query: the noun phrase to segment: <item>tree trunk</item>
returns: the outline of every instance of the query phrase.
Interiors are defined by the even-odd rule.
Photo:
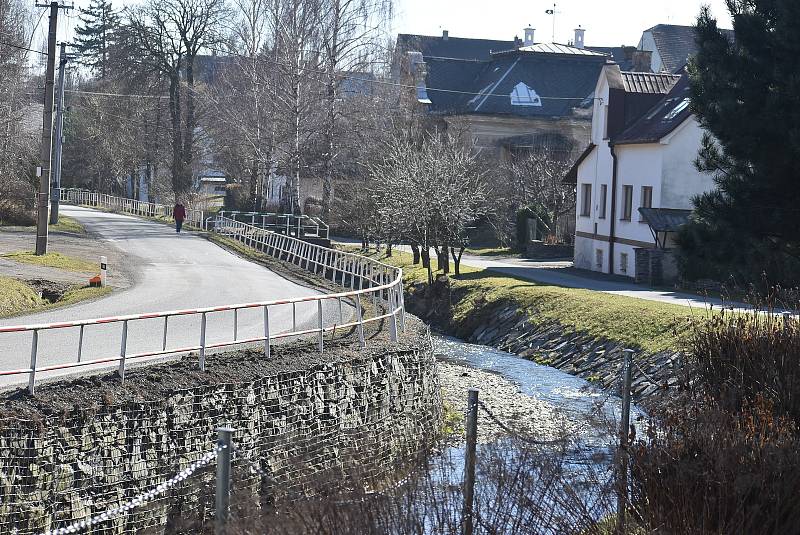
[[[387,240],[386,255],[387,258],[392,257],[393,251],[393,244],[391,240]]]
[[[438,268],[445,274],[449,274],[450,270],[449,257],[448,252],[448,248],[447,243],[440,248],[438,246],[434,246],[437,256]]]
[[[182,191],[181,186],[181,178],[183,174],[183,165],[182,152],[183,146],[181,128],[181,112],[179,72],[174,72],[170,74],[169,100],[169,109],[172,127],[172,189],[177,197]]]
[[[420,249],[418,244],[414,243],[413,242],[410,246],[412,251],[413,259],[413,264],[417,266],[420,262]]]
[[[421,258],[422,266],[425,268],[430,268],[430,254],[428,249],[424,248],[423,248],[421,252]]]
[[[183,182],[184,192],[189,191],[192,185],[192,171],[194,140],[194,131],[196,126],[193,65],[194,63],[194,55],[187,55],[186,68],[187,87],[186,104],[186,115],[183,151],[184,173],[182,178]]]
[[[450,248],[450,251],[453,258],[455,276],[460,276],[460,264],[463,253],[465,249],[464,245],[458,248],[458,254],[456,254],[456,249],[453,247]]]

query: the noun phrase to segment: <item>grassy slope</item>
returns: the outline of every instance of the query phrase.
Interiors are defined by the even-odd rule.
[[[40,298],[35,290],[23,282],[9,277],[0,277],[0,318],[13,316],[56,308],[71,305],[84,300],[97,298],[110,293],[112,289],[108,287],[99,288],[93,287],[77,287],[67,291],[56,303],[50,303]]]
[[[66,232],[78,234],[85,234],[86,231],[82,224],[72,218],[64,216],[59,216],[59,220],[57,224],[48,226],[50,231]]]
[[[454,320],[458,321],[468,315],[474,308],[474,300],[482,295],[489,303],[503,301],[516,303],[520,308],[537,310],[537,317],[557,321],[562,324],[594,335],[638,346],[649,352],[678,347],[678,338],[687,327],[689,318],[703,316],[706,312],[686,307],[591,291],[542,284],[463,265],[459,277],[450,276],[453,289],[467,290],[467,297],[454,304]],[[411,254],[395,252],[392,258],[381,260],[403,268],[406,283],[427,282],[427,272],[420,265],[413,266]]]
[[[510,247],[483,247],[481,248],[466,248],[465,253],[477,256],[510,256],[515,254]]]
[[[99,271],[99,265],[95,262],[90,262],[86,260],[56,253],[48,253],[37,257],[33,252],[15,252],[13,253],[7,253],[0,256],[16,262],[56,268],[78,272],[87,272],[91,273]]]

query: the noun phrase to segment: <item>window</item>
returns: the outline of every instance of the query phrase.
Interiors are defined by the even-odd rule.
[[[685,98],[676,105],[670,112],[666,114],[664,118],[669,121],[675,119],[675,117],[688,107],[690,103],[690,98]]]
[[[603,269],[603,250],[601,249],[596,249],[595,254],[595,258],[596,270],[598,271],[602,271]]]
[[[632,200],[633,186],[629,185],[623,185],[623,201],[622,206],[623,208],[622,213],[621,220],[627,221],[631,221],[632,207]]]
[[[583,217],[589,217],[591,212],[591,208],[592,184],[582,184],[581,189],[581,211],[580,215]]]
[[[643,186],[641,189],[641,193],[640,206],[644,208],[652,208],[652,186]],[[644,223],[644,218],[640,216],[640,221]]]
[[[215,186],[214,191],[217,193],[225,193],[226,191],[226,187],[224,186]]]
[[[540,107],[542,106],[541,99],[534,89],[531,88],[521,81],[515,86],[510,95],[511,106],[531,106]]]
[[[607,191],[607,185],[602,183],[600,191],[599,219],[605,219],[606,217]]]
[[[628,254],[626,253],[621,253],[620,256],[620,273],[626,274],[628,270]]]

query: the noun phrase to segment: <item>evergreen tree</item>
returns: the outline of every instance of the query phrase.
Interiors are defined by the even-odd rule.
[[[717,22],[706,7],[701,12],[696,26],[698,53],[690,63],[693,109],[707,134],[696,162],[698,169],[713,174],[717,189],[695,198],[695,214],[679,235],[679,260],[685,274],[691,278],[710,276],[721,280],[733,275],[744,282],[757,282],[764,274],[771,283],[800,284],[800,77],[797,72],[800,61],[800,3],[796,0],[726,0],[733,19],[735,39],[731,39],[718,29]]]
[[[118,16],[113,10],[110,0],[91,0],[89,7],[80,9],[80,17],[81,25],[75,29],[76,34],[74,48],[81,54],[81,62],[92,69],[95,75],[104,80],[108,73],[109,51],[113,42],[113,36],[118,23]]]

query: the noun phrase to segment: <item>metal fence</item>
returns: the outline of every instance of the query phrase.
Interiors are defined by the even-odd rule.
[[[325,239],[329,239],[329,226],[319,218],[313,216],[256,212],[221,211],[219,214],[234,220],[246,223],[256,227],[284,234],[300,237]]]
[[[402,270],[360,255],[334,250],[218,215],[214,221],[214,232],[230,237],[262,253],[294,265],[343,287],[346,291],[329,294],[304,296],[287,299],[224,305],[212,307],[157,312],[52,323],[0,327],[0,336],[30,332],[30,363],[28,367],[13,369],[0,369],[0,376],[28,375],[28,391],[34,395],[37,374],[105,364],[117,363],[119,376],[124,380],[126,368],[131,362],[198,351],[198,367],[205,370],[206,354],[209,350],[263,342],[264,357],[269,358],[271,343],[282,338],[316,335],[319,353],[324,351],[325,334],[355,327],[362,348],[366,346],[364,331],[365,324],[387,321],[392,342],[398,340],[398,331],[404,328],[404,303],[402,287]],[[162,214],[165,206],[81,191],[70,197],[68,189],[66,196],[69,201],[120,210],[141,215]],[[89,360],[82,358],[85,338],[93,335],[91,326],[119,324],[119,353]],[[71,352],[72,356],[58,358],[62,362],[46,365],[37,362],[41,337],[50,332],[61,332],[65,330],[78,330],[77,346],[73,349],[61,348],[62,352]],[[152,328],[153,320],[163,320],[158,331],[152,333],[162,341],[160,349],[132,353],[128,351],[128,331],[134,323],[147,321],[147,327]],[[186,316],[199,318],[199,329],[196,334],[196,343],[188,346],[168,347],[169,319]],[[260,335],[240,338],[238,331],[238,315],[242,310],[262,310],[264,330]],[[206,341],[208,323],[220,318],[227,313],[233,315],[233,327],[230,338],[212,343]],[[280,332],[270,327],[270,314],[278,307],[292,307],[292,329]],[[297,323],[297,306],[302,303],[316,303],[316,327],[299,330]],[[338,305],[338,322],[326,322],[323,304],[327,301]],[[355,318],[345,322],[343,310],[345,300],[355,309]],[[202,221],[202,213],[195,212],[196,221]],[[108,331],[104,331],[100,336],[108,336]]]
[[[77,189],[60,189],[60,201],[70,203],[104,208],[146,217],[159,217],[172,218],[173,207],[156,203],[145,202],[106,194]],[[204,211],[187,207],[185,224],[205,229],[209,213]]]

